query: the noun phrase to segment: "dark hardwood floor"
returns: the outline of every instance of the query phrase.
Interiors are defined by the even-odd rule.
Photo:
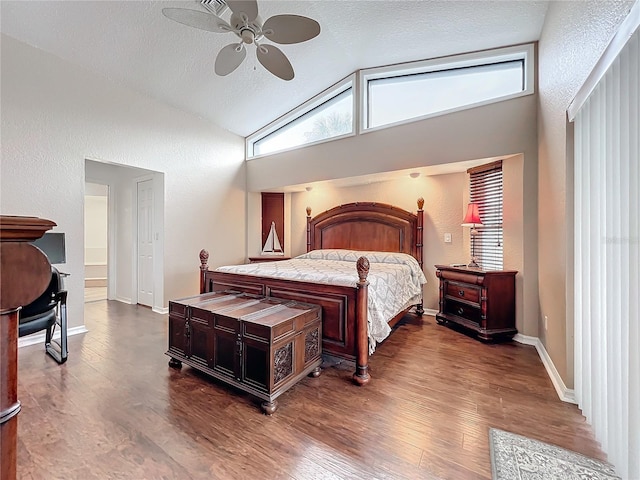
[[[588,426],[576,406],[560,402],[534,348],[514,343],[488,346],[435,323],[434,317],[406,317],[371,358],[372,382],[364,388],[350,384],[351,367],[341,364],[326,367],[319,378],[305,378],[279,398],[279,409],[271,418],[260,413],[259,402],[249,395],[223,385],[185,366],[178,371],[167,366],[167,316],[152,313],[148,308],[103,301],[85,304],[85,321],[90,333],[69,337],[69,360],[61,367],[45,354],[43,346],[30,346],[19,350],[19,397],[23,406],[19,416],[18,479],[297,479],[351,479],[396,478],[491,479],[488,427],[494,427],[546,441],[600,459],[605,459]]]

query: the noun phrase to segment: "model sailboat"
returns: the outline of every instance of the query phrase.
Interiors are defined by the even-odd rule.
[[[269,233],[262,250],[262,255],[284,255],[276,230],[275,226],[275,222],[271,222],[271,227]]]

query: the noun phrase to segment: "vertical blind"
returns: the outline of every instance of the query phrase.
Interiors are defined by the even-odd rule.
[[[582,412],[593,427],[597,439],[622,478],[640,479],[640,338],[639,321],[640,301],[640,167],[640,95],[640,47],[639,34],[636,30],[576,115],[575,123],[574,201],[575,337],[575,394]]]
[[[501,270],[503,266],[503,187],[502,160],[467,170],[470,176],[470,202],[478,204],[480,217],[483,226],[478,228],[478,234],[470,241],[475,243],[475,254],[482,269],[487,270]]]

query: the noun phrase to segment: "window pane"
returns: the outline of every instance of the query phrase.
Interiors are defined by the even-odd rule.
[[[353,133],[353,105],[352,88],[349,88],[335,97],[322,104],[268,135],[253,143],[254,155],[266,154],[346,134]]]
[[[524,60],[517,60],[501,63],[392,77],[372,80],[368,80],[368,127],[370,128],[410,119],[521,92],[524,91]]]

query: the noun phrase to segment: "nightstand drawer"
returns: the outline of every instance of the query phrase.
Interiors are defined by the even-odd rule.
[[[449,281],[446,288],[446,295],[458,299],[477,304],[480,305],[480,287],[470,286],[472,285],[458,283]]]
[[[453,300],[450,300],[445,303],[444,313],[446,314],[453,315],[464,318],[472,322],[479,324],[481,323],[481,312],[480,308],[467,305]]]

